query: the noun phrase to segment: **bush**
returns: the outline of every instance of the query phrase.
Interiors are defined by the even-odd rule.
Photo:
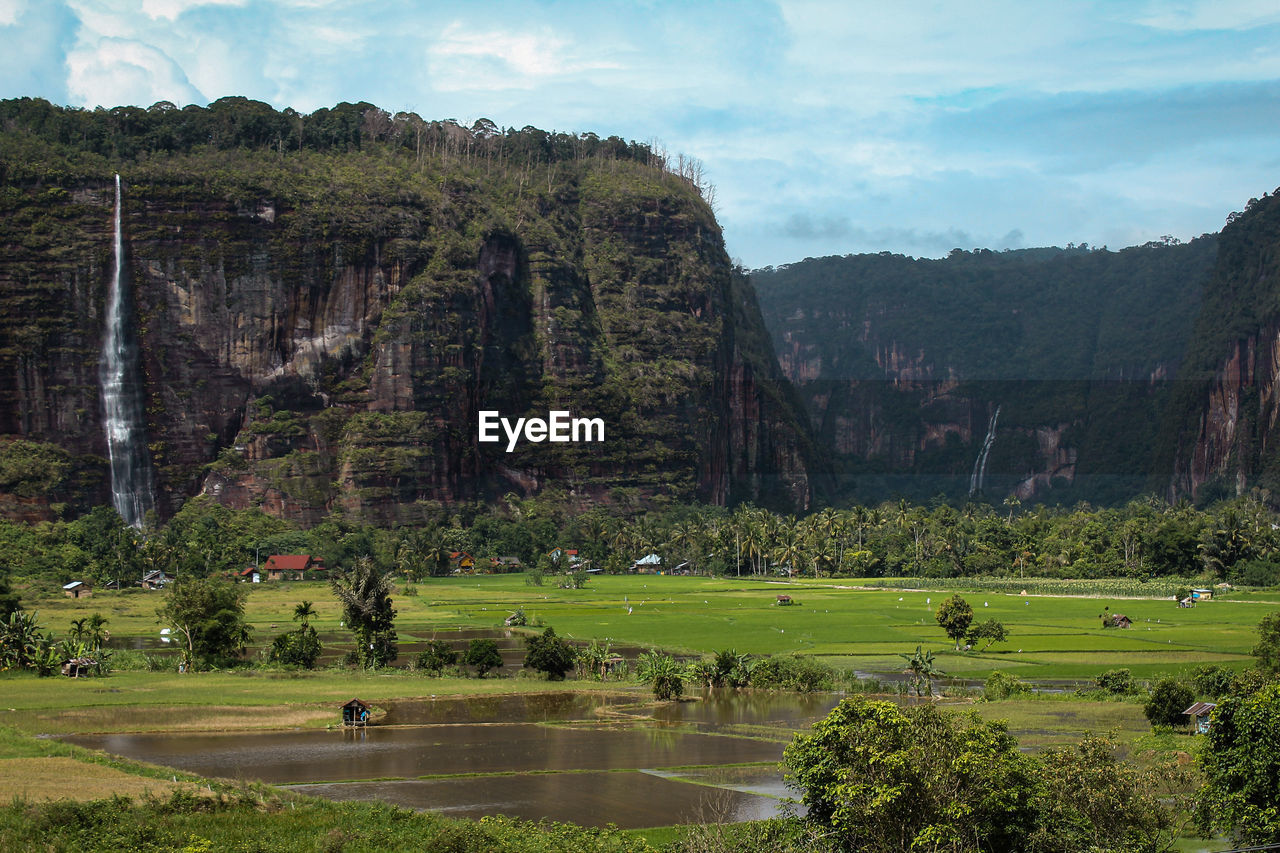
[[[1144,713],[1152,726],[1176,726],[1188,721],[1182,712],[1195,702],[1195,695],[1191,688],[1179,681],[1166,678],[1157,683],[1144,707]]]
[[[750,673],[750,686],[764,689],[781,689],[802,692],[816,692],[833,690],[838,675],[833,668],[809,657],[797,656],[773,656],[756,661]]]
[[[1198,699],[1217,699],[1238,692],[1239,684],[1239,679],[1236,672],[1217,665],[1211,664],[1198,667],[1192,675],[1192,687]]]
[[[441,675],[444,669],[456,665],[458,660],[458,654],[448,643],[438,640],[428,641],[425,649],[416,656],[415,665],[418,670],[437,676]]]
[[[555,635],[554,628],[548,627],[541,636],[526,637],[527,652],[524,664],[526,668],[545,673],[549,680],[557,681],[563,680],[567,672],[574,668],[575,651],[571,644]]]
[[[997,670],[986,679],[983,686],[983,698],[988,701],[1000,701],[1016,695],[1023,695],[1031,692],[1031,686],[1013,675]]]
[[[1131,672],[1128,668],[1122,668],[1107,671],[1095,678],[1096,689],[1115,695],[1127,695],[1133,693],[1136,688]]]
[[[639,682],[651,684],[654,697],[660,701],[669,701],[677,699],[683,694],[684,682],[683,668],[669,655],[655,651],[651,651],[641,655],[637,662],[636,672]]]
[[[271,646],[267,651],[267,661],[312,669],[321,653],[322,647],[314,628],[306,625],[297,630],[280,634],[274,638]]]

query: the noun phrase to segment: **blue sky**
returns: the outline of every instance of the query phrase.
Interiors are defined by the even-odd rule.
[[[894,4],[832,0],[439,2],[321,0],[0,0],[0,97],[37,96],[76,106],[206,102],[232,94],[307,111],[348,99],[468,123],[485,116],[500,125],[615,134],[699,158],[713,184],[730,254],[753,268],[814,256],[883,250],[936,257],[955,247],[997,249],[1085,242],[1117,248],[1171,235],[1184,239],[1220,229],[1227,214],[1280,184],[1280,3],[1245,0],[1206,2],[967,2]]]

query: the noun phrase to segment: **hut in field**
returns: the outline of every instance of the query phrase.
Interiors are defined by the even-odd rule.
[[[1123,614],[1116,613],[1114,614],[1109,614],[1103,617],[1103,628],[1120,628],[1127,629],[1131,627],[1131,619]]]
[[[65,596],[75,599],[91,597],[92,593],[92,587],[89,582],[76,580],[62,586]]]
[[[75,657],[69,659],[62,664],[61,673],[66,676],[74,678],[90,675],[97,666],[97,661],[88,657]]]
[[[1183,715],[1189,716],[1191,720],[1191,726],[1193,734],[1205,734],[1209,732],[1211,721],[1211,714],[1216,705],[1215,703],[1197,702],[1183,712]]]
[[[344,726],[362,726],[367,725],[371,714],[371,707],[357,698],[353,698],[341,706],[342,710],[342,722]]]
[[[778,594],[776,602],[778,606],[789,606],[793,604],[791,596],[784,594]]]

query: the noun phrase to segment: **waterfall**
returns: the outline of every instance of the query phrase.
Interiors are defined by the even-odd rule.
[[[108,296],[104,341],[99,373],[104,410],[104,421],[110,464],[113,505],[125,522],[134,527],[141,527],[146,513],[154,507],[151,466],[146,441],[139,350],[132,322],[132,306],[127,294],[121,219],[121,185],[118,173],[115,178],[114,237],[114,269]]]
[[[987,433],[982,446],[976,459],[970,481],[968,493],[970,497],[983,489],[984,485],[987,462],[991,448],[994,442],[997,422],[1001,407],[997,405],[989,420]]]

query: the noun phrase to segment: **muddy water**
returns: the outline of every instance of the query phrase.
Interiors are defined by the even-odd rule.
[[[70,742],[132,758],[213,776],[283,783],[545,770],[595,770],[772,761],[780,760],[783,744],[662,729],[611,730],[522,723],[493,725],[471,724],[400,728],[376,727],[354,731],[305,731],[224,735],[132,734],[70,737]]]
[[[294,790],[337,800],[378,800],[416,809],[428,809],[452,816],[474,818],[498,813],[533,820],[544,818],[590,826],[613,824],[625,829],[714,820],[731,821],[757,820],[775,816],[781,804],[775,799],[735,790],[696,785],[640,772],[597,773],[593,772],[516,776],[299,786]]]
[[[743,737],[732,726],[767,726],[783,737],[822,718],[839,699],[835,696],[712,691],[699,701],[655,705],[636,693],[586,694],[558,693],[386,702],[382,724],[359,730],[305,730],[227,734],[127,734],[67,737],[72,743],[207,775],[296,785],[301,791],[338,800],[376,800],[470,817],[500,813],[533,819],[547,818],[600,826],[646,827],[705,820],[747,820],[776,815],[787,792],[778,766],[784,743]]]

